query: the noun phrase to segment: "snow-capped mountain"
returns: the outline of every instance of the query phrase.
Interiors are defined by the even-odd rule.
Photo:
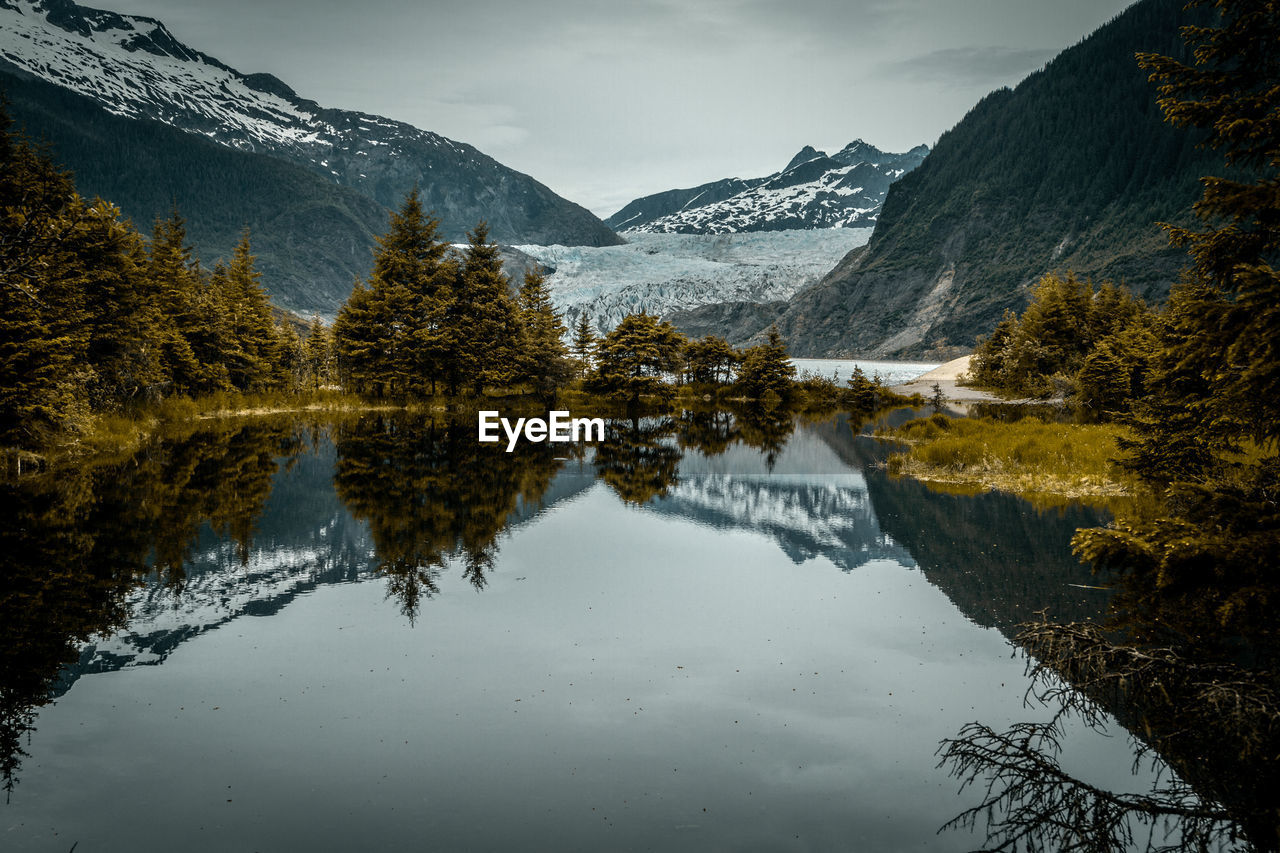
[[[605,222],[618,231],[700,234],[874,226],[890,184],[919,165],[930,151],[924,144],[900,154],[886,153],[858,139],[832,156],[806,145],[781,172],[758,179],[725,179],[685,190],[672,190],[634,200]]]
[[[420,184],[425,207],[437,211],[446,235],[459,238],[480,219],[487,219],[494,238],[504,242],[557,242],[578,245],[612,245],[619,239],[588,211],[560,197],[533,179],[506,167],[471,146],[401,122],[365,113],[323,108],[269,74],[244,74],[180,42],[158,20],[82,7],[69,0],[0,0],[0,64],[90,97],[116,115],[159,121],[234,149],[262,153],[301,164],[339,184],[352,187],[388,207],[397,207],[413,184]]]
[[[609,331],[629,313],[643,311],[664,316],[700,306],[729,302],[764,303],[784,300],[817,281],[848,252],[868,242],[872,228],[851,228],[714,235],[643,233],[628,233],[629,244],[609,247],[580,247],[524,245],[515,247],[550,271],[547,280],[551,297],[571,328],[584,313],[598,331]]]

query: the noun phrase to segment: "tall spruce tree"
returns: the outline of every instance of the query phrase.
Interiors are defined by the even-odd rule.
[[[203,280],[198,263],[186,241],[185,223],[175,207],[167,219],[156,219],[145,272],[152,298],[172,324],[162,345],[167,372],[173,377],[174,390],[190,394],[204,393],[227,389],[231,383],[220,355],[226,350],[228,333],[221,305],[215,300],[214,293]]]
[[[370,285],[386,304],[385,311],[390,324],[384,374],[391,380],[396,391],[407,393],[422,393],[428,385],[434,390],[436,379],[443,373],[454,344],[445,321],[451,296],[451,267],[443,263],[448,247],[438,236],[439,219],[424,212],[416,185],[408,194],[400,210],[391,215],[389,232],[378,239]]]
[[[457,272],[452,302],[447,313],[448,323],[453,339],[449,385],[454,392],[468,385],[474,395],[479,395],[485,386],[504,386],[516,380],[519,369],[519,325],[516,306],[510,295],[509,281],[503,270],[497,245],[490,242],[487,223],[481,221],[468,236],[468,244]]]
[[[576,362],[579,377],[585,377],[591,369],[593,357],[599,340],[593,331],[586,311],[582,311],[575,326],[571,346],[571,351]]]
[[[567,350],[563,341],[566,330],[560,315],[555,309],[547,292],[544,276],[533,270],[526,270],[519,294],[519,316],[522,333],[520,343],[521,379],[531,385],[537,392],[545,394],[560,386],[568,377]]]
[[[260,283],[260,275],[255,268],[255,259],[251,251],[249,231],[246,227],[234,251],[232,261],[225,271],[224,297],[232,340],[232,350],[240,356],[234,368],[228,364],[232,384],[241,390],[252,391],[264,390],[276,381],[276,363],[280,358],[280,344],[269,300]]]
[[[0,442],[37,446],[48,433],[67,427],[87,412],[87,387],[93,375],[87,370],[87,313],[84,296],[85,272],[80,253],[94,238],[88,210],[76,194],[70,175],[57,169],[47,155],[10,130],[9,119],[0,112]]]
[[[386,390],[386,381],[383,373],[384,355],[390,348],[387,340],[390,323],[386,317],[385,303],[374,290],[357,281],[351,294],[339,310],[333,326],[334,348],[339,379],[346,387],[360,393],[382,396]]]
[[[378,238],[372,271],[366,285],[358,284],[338,315],[333,328],[334,346],[343,380],[360,391],[379,395],[421,393],[429,387],[434,391],[437,378],[447,371],[455,345],[448,319],[455,265],[446,261],[447,245],[437,237],[438,219],[424,213],[416,186],[398,211],[391,214],[387,233]]]

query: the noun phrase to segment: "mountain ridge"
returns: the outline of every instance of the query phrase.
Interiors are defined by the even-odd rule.
[[[1028,303],[1030,286],[1047,272],[1070,270],[1084,277],[1119,281],[1148,301],[1161,301],[1187,261],[1185,251],[1170,248],[1157,222],[1185,222],[1200,191],[1199,177],[1222,171],[1217,155],[1197,149],[1198,135],[1165,124],[1153,88],[1133,57],[1139,50],[1186,57],[1179,26],[1208,20],[1205,10],[1184,10],[1180,0],[1141,0],[1011,89],[1000,89],[983,98],[955,127],[943,134],[925,162],[890,188],[869,246],[859,255],[847,257],[819,282],[794,296],[776,323],[796,355],[840,357],[951,357],[971,349],[977,336],[991,331],[1005,309],[1021,310]]]
[[[505,166],[474,147],[404,123],[368,113],[327,108],[299,96],[289,85],[270,74],[243,74],[212,57],[184,45],[159,20],[79,6],[70,0],[0,0],[0,57],[25,72],[91,98],[114,114],[155,120],[234,149],[263,153],[307,168],[335,183],[353,188],[388,208],[397,207],[410,188],[419,184],[424,205],[440,216],[442,236],[459,241],[481,219],[488,220],[493,238],[506,243],[529,242],[574,245],[616,245],[620,239],[596,217],[530,177]]]
[[[843,227],[864,227],[874,224],[891,183],[920,165],[930,150],[924,144],[899,154],[884,152],[858,138],[831,156],[806,144],[781,171],[757,179],[726,178],[689,188],[669,190],[635,199],[604,221],[614,230],[657,233],[717,234]]]

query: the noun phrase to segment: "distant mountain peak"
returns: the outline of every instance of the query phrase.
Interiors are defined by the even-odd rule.
[[[801,149],[780,172],[756,179],[726,179],[683,190],[672,190],[637,199],[605,221],[617,230],[695,234],[874,226],[890,184],[920,164],[930,150],[923,144],[903,154],[886,153],[858,138],[832,156],[809,145]]]
[[[785,172],[800,164],[816,159],[828,157],[826,152],[817,150],[811,146],[807,145],[796,154],[782,171]]]

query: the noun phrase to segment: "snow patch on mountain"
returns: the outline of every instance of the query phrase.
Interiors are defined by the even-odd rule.
[[[873,228],[775,231],[712,235],[698,234],[630,233],[625,246],[581,247],[523,245],[514,247],[554,271],[547,276],[549,293],[571,327],[584,312],[597,330],[610,331],[628,314],[642,311],[660,315],[714,303],[736,301],[765,302],[783,300],[818,280],[851,250],[867,243]]]
[[[832,156],[806,145],[779,173],[752,180],[728,179],[685,190],[672,190],[635,200],[606,221],[614,227],[634,232],[722,234],[750,231],[839,228],[874,226],[890,184],[922,162],[930,149],[922,145],[903,153],[887,153],[857,139]]]
[[[179,44],[159,20],[85,9],[81,20],[71,23],[54,14],[62,5],[41,0],[11,0],[0,37],[0,56],[22,70],[91,97],[116,114],[136,118],[159,117],[168,124],[183,125],[224,143],[254,151],[260,146],[302,149],[331,146],[335,128],[281,95],[251,87],[244,76],[212,58]]]
[[[68,0],[0,0],[0,65],[85,95],[115,115],[158,121],[234,149],[271,155],[309,168],[334,182],[355,188],[387,207],[398,207],[410,186],[420,185],[425,208],[436,210],[445,233],[460,236],[483,217],[497,239],[613,245],[619,239],[590,213],[564,199],[526,175],[511,170],[471,146],[398,121],[367,113],[325,108],[296,94],[288,85],[269,74],[245,74],[181,43],[156,19],[87,8]]]

